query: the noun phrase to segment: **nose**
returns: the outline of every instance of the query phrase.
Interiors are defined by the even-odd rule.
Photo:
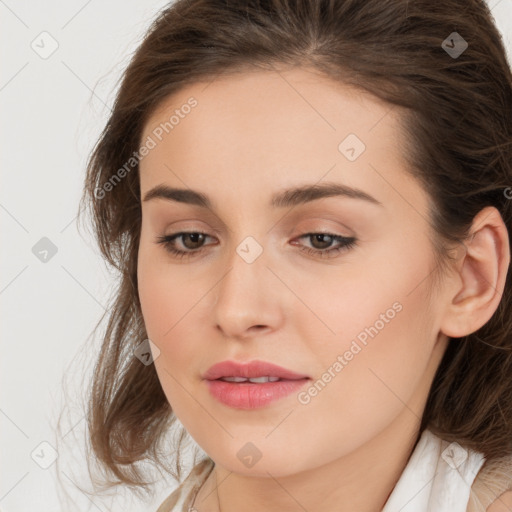
[[[249,263],[235,250],[229,260],[226,270],[216,288],[216,299],[213,306],[216,328],[222,332],[226,338],[243,339],[256,335],[274,331],[279,328],[283,320],[282,315],[282,306],[279,299],[279,292],[283,293],[282,285],[267,265],[265,249],[262,253],[257,259]]]

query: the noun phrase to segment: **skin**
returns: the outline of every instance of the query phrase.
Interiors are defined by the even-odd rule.
[[[499,303],[509,260],[507,231],[497,210],[488,207],[475,219],[474,236],[457,254],[451,273],[428,294],[435,264],[427,218],[429,198],[418,182],[409,176],[400,149],[399,111],[374,98],[300,67],[286,70],[244,72],[207,83],[194,83],[167,98],[147,121],[142,140],[192,96],[199,102],[140,162],[141,198],[153,187],[161,184],[200,191],[211,199],[211,209],[159,198],[142,202],[142,225],[138,264],[139,295],[148,336],[160,351],[154,365],[169,403],[188,432],[217,465],[194,502],[198,512],[304,511],[373,512],[381,510],[402,472],[414,446],[433,377],[448,343],[448,336],[459,337],[475,331],[489,319]],[[211,365],[224,360],[267,360],[317,380],[350,348],[352,341],[398,301],[402,308],[308,404],[300,404],[296,392],[261,409],[241,410],[225,406],[212,398],[201,376]],[[335,196],[288,208],[271,208],[270,195],[285,188],[328,181],[356,187],[377,199],[382,206],[354,198]],[[303,234],[323,232],[356,237],[356,246],[328,258],[305,254],[299,246],[325,251],[339,245],[335,239],[317,240]],[[202,252],[187,259],[177,259],[156,238],[185,231],[208,234],[202,242],[183,237],[175,242],[177,249]],[[355,161],[349,161],[337,148],[349,133],[355,134],[367,147]],[[235,250],[250,235],[264,250],[250,265]],[[245,467],[236,454],[247,442],[253,443],[263,455],[253,467]]]

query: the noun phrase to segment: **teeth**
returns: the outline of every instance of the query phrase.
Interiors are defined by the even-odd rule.
[[[232,382],[244,382],[249,380],[243,377],[223,377],[220,379],[225,381]]]
[[[255,383],[274,382],[280,380],[279,377],[263,376],[264,377],[250,378],[249,381]]]
[[[220,379],[225,381],[232,382],[244,382],[248,381],[254,383],[276,382],[277,381],[281,379],[279,377],[269,376],[261,376],[263,377],[249,378],[249,379],[242,377],[223,377]]]

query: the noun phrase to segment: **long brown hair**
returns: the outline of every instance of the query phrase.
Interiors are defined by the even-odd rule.
[[[132,353],[147,337],[143,322],[137,288],[137,258],[141,221],[141,212],[137,153],[146,121],[164,99],[187,84],[250,69],[273,70],[275,65],[311,67],[337,81],[365,90],[393,106],[403,107],[403,127],[408,142],[404,152],[412,174],[421,182],[431,199],[430,223],[436,236],[433,248],[441,269],[449,260],[448,244],[465,240],[474,216],[485,206],[497,207],[511,235],[512,215],[512,77],[503,42],[484,0],[413,1],[401,0],[178,0],[159,13],[124,73],[112,113],[90,157],[80,207],[91,207],[94,230],[103,256],[118,271],[120,279],[114,301],[106,313],[108,323],[91,384],[88,423],[92,450],[115,483],[141,488],[147,484],[135,463],[148,459],[165,467],[160,443],[176,419],[160,385],[154,366],[142,364]],[[489,460],[512,452],[512,294],[509,274],[497,311],[480,330],[450,343],[433,381],[421,424],[441,437],[483,453]],[[459,34],[468,44],[459,56],[449,52]],[[176,441],[175,471],[180,478],[179,449],[185,435],[182,430]]]

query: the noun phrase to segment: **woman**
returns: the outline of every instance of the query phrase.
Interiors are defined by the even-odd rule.
[[[174,476],[180,481],[179,447],[188,433],[206,454],[157,512],[257,510],[374,511],[500,511],[512,506],[512,304],[509,273],[512,218],[512,78],[502,41],[484,1],[286,0],[222,2],[178,0],[159,15],[127,67],[108,123],[90,159],[83,201],[91,205],[98,243],[106,259],[122,273],[92,385],[89,419],[92,449],[117,482],[141,489],[148,485],[135,463],[147,457],[166,466],[172,456],[163,436],[181,421]]]

